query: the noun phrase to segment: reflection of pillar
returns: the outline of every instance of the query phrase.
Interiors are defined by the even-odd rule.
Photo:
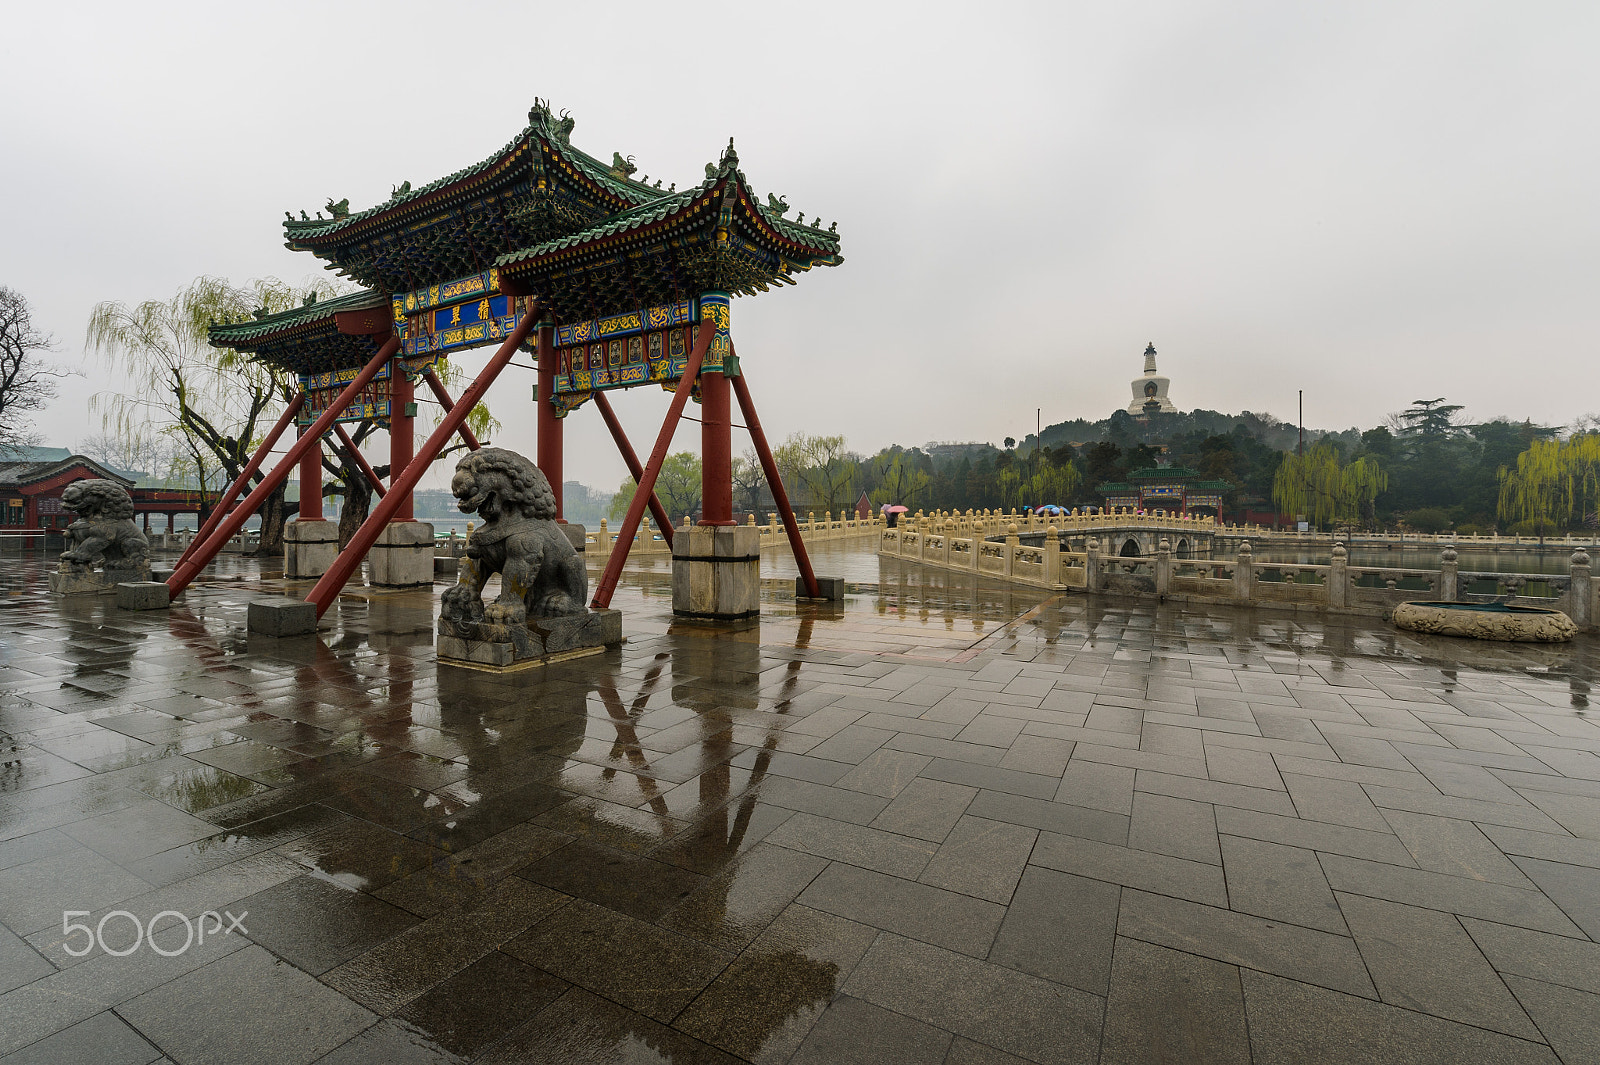
[[[390,363],[390,483],[391,489],[406,466],[410,464],[414,454],[414,387],[401,362],[397,359]],[[412,493],[406,491],[391,520],[397,522],[406,522],[414,520]]]
[[[557,354],[553,341],[553,325],[541,322],[537,334],[537,464],[548,480],[555,497],[557,520],[564,522],[563,509],[563,422],[557,415],[553,402],[554,380],[557,373]]]

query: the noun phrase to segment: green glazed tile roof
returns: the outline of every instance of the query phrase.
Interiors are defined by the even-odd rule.
[[[549,111],[535,107],[528,115],[530,123],[494,155],[408,192],[399,193],[377,205],[333,219],[313,219],[309,221],[285,220],[282,230],[292,243],[328,236],[378,215],[408,205],[442,189],[491,170],[524,144],[535,139],[546,143],[582,174],[614,195],[637,205],[662,196],[661,190],[629,178],[614,178],[610,166],[569,143],[552,123]]]
[[[1190,480],[1198,479],[1200,475],[1198,471],[1182,466],[1173,466],[1169,467],[1150,467],[1134,471],[1129,475],[1131,480],[1136,482],[1159,481]]]
[[[324,320],[330,322],[337,311],[362,310],[387,305],[388,300],[385,294],[364,290],[343,296],[318,301],[275,314],[238,322],[212,324],[209,333],[211,345],[221,347],[238,347],[251,341],[299,326],[309,326]]]
[[[653,201],[612,216],[600,224],[536,245],[499,256],[494,262],[494,266],[501,267],[531,259],[556,251],[656,223],[677,213],[694,202],[704,189],[696,188],[688,191],[663,196]]]
[[[661,195],[661,191],[641,182],[612,177],[609,166],[565,142],[549,125],[547,112],[536,108],[530,115],[530,123],[499,151],[484,160],[404,193],[397,195],[378,205],[334,219],[286,220],[284,224],[285,234],[294,242],[328,236],[362,221],[422,199],[434,192],[491,169],[532,138],[541,138],[584,175],[615,195],[637,204]]]

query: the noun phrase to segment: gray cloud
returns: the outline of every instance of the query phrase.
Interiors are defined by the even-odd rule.
[[[84,319],[95,300],[164,297],[197,275],[304,277],[318,264],[281,248],[281,214],[348,196],[356,209],[383,200],[398,181],[425,182],[487,156],[516,133],[535,94],[576,115],[575,142],[593,154],[630,153],[651,177],[691,182],[732,134],[753,186],[840,224],[846,264],[803,277],[798,288],[736,303],[735,334],[769,433],[841,431],[862,451],[894,442],[1023,436],[1035,418],[1101,417],[1124,401],[1146,340],[1155,340],[1179,406],[1292,413],[1295,389],[1305,388],[1310,423],[1369,426],[1416,396],[1447,395],[1477,417],[1505,414],[1561,423],[1590,408],[1597,320],[1594,120],[1600,77],[1591,57],[1600,10],[1589,4],[955,4],[705,8],[396,4],[36,5],[11,11],[0,51],[6,228],[0,239],[0,281],[26,292],[69,361],[79,360]],[[611,488],[624,474],[596,417],[585,409],[568,419],[568,475]],[[491,405],[512,427],[496,442],[531,451],[530,375],[509,371]],[[83,408],[102,371],[71,385],[45,425],[55,443],[71,443],[94,431]],[[640,450],[647,449],[665,402],[642,389],[617,404]]]

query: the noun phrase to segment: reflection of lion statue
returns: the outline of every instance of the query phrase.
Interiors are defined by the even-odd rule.
[[[530,617],[557,617],[584,613],[588,579],[584,564],[555,520],[555,497],[544,474],[525,457],[505,449],[483,448],[460,459],[450,487],[463,513],[479,513],[485,523],[471,535],[457,585],[445,591],[441,616],[455,622],[521,623]],[[480,598],[486,580],[497,571],[501,576],[501,594],[487,609]]]
[[[91,479],[72,483],[63,490],[62,505],[79,517],[66,529],[72,540],[72,547],[60,556],[62,561],[89,567],[102,561],[107,569],[130,569],[142,567],[148,563],[148,541],[134,522],[134,505],[126,489],[112,481]]]

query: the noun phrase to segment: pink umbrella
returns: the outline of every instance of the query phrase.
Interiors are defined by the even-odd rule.
[[[908,508],[904,506],[896,504],[884,504],[881,509],[881,513],[903,513],[908,512]]]

